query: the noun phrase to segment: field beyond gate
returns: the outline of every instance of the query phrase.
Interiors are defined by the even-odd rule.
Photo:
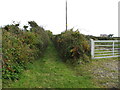
[[[117,40],[95,40],[91,39],[91,53],[92,59],[99,58],[106,58],[115,57],[119,57],[120,55],[120,51],[119,53],[120,47],[120,42]]]

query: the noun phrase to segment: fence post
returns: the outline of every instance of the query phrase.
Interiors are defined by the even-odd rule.
[[[114,55],[114,48],[115,44],[114,46],[114,40],[113,43],[113,57]]]
[[[0,52],[0,89],[2,89],[2,60],[3,62],[2,57],[2,50]],[[0,41],[1,47],[0,48],[2,49],[2,29],[0,29]]]
[[[94,56],[94,43],[93,39],[89,39],[91,40],[91,57],[93,60]]]

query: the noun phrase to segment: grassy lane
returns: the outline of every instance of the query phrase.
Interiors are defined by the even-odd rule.
[[[29,70],[24,71],[21,76],[21,79],[9,85],[9,87],[16,88],[91,88],[89,87],[93,88],[95,87],[92,83],[91,78],[88,76],[84,76],[76,75],[76,72],[72,70],[66,65],[62,62],[61,63],[61,59],[60,59],[56,50],[53,44],[54,43],[50,43],[50,44],[47,49],[43,58],[40,59],[35,61],[33,64],[29,64],[29,66],[28,64]]]

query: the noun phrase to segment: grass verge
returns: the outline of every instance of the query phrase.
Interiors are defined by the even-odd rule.
[[[69,66],[68,66],[62,62],[58,55],[58,54],[53,44],[54,43],[50,43],[50,44],[46,50],[45,54],[42,59],[36,60],[33,64],[29,64],[28,67],[29,69],[23,72],[21,76],[21,79],[17,81],[13,82],[12,82],[8,85],[4,85],[3,89],[4,88],[93,88],[97,87],[92,83],[91,79],[92,80],[90,76],[84,75],[86,76],[77,75],[76,72],[70,69]],[[80,70],[79,72],[81,72]]]

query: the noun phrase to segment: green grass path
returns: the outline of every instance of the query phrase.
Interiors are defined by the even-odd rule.
[[[86,76],[82,76],[76,75],[75,71],[71,69],[65,64],[62,62],[61,61],[60,57],[59,57],[57,52],[52,42],[51,42],[45,52],[44,56],[38,60],[37,60],[32,64],[30,64],[28,65],[29,69],[23,72],[21,76],[21,79],[15,82],[11,83],[9,87],[16,88],[91,88],[89,87],[93,88],[95,87],[92,83],[91,79],[89,78],[91,77]]]

